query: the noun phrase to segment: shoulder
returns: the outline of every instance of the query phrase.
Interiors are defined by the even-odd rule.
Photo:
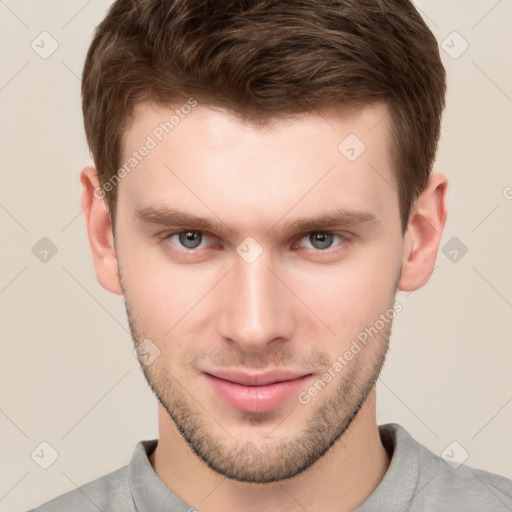
[[[468,512],[485,510],[495,512],[502,511],[506,512],[512,510],[512,480],[496,474],[472,467],[464,464],[452,466],[445,460],[420,444],[420,463],[432,469],[427,472],[427,477],[431,479],[430,483],[424,480],[425,490],[426,490],[424,499],[419,499],[427,504],[432,501],[438,507],[441,497],[447,510],[454,510],[464,505],[464,510]]]
[[[124,511],[128,512],[134,510],[128,483],[127,474],[127,466],[123,467],[87,483],[77,488],[59,496],[33,509],[28,512],[67,512],[71,511],[82,512],[98,512],[98,510],[105,512]]]
[[[396,424],[388,424],[380,428],[383,441],[388,437],[388,442],[394,442],[394,448],[399,456],[401,466],[410,472],[410,477],[414,473],[413,491],[408,504],[410,510],[438,511],[443,510],[463,510],[467,512],[479,512],[483,511],[502,512],[510,512],[512,508],[512,480],[505,477],[463,464],[458,464],[447,456],[446,460],[412,438],[404,428]]]

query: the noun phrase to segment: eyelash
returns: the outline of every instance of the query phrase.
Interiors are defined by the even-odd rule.
[[[318,254],[324,254],[322,253],[331,254],[337,250],[341,250],[351,241],[351,237],[345,233],[325,230],[317,230],[315,231],[311,231],[305,234],[298,236],[294,245],[313,234],[318,234],[318,233],[337,236],[341,239],[340,243],[334,246],[329,247],[323,250],[311,248],[302,248],[311,250]],[[161,238],[164,241],[168,241],[175,235],[189,232],[198,233],[208,236],[211,236],[204,231],[192,229],[185,229],[164,234]],[[193,248],[191,249],[181,247],[178,249],[186,253],[197,253],[200,249]]]

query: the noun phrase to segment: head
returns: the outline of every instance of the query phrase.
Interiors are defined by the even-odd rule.
[[[240,481],[266,482],[290,477],[307,469],[343,435],[373,391],[386,354],[393,318],[402,307],[395,301],[396,290],[413,290],[425,284],[432,272],[446,214],[444,204],[446,179],[431,172],[438,142],[445,92],[445,76],[436,40],[410,2],[370,0],[277,1],[132,0],[115,2],[96,32],[85,62],[82,87],[85,130],[95,164],[82,172],[84,210],[98,279],[106,289],[124,296],[134,344],[156,355],[140,364],[160,403],[190,446],[213,470]],[[254,402],[232,405],[211,375],[234,369],[254,374],[282,368],[298,376],[294,397],[260,407]]]

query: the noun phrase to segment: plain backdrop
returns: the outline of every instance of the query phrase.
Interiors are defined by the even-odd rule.
[[[23,511],[128,463],[137,440],[157,437],[156,401],[145,381],[134,356],[122,298],[104,291],[96,280],[80,204],[79,171],[91,161],[83,132],[80,97],[80,75],[94,27],[100,22],[111,2],[104,0],[8,0],[0,1],[2,64],[0,68],[1,148],[0,224],[1,228],[0,304],[2,319],[0,414],[0,511]],[[437,39],[448,74],[448,96],[436,169],[449,177],[448,218],[435,270],[429,283],[417,292],[397,295],[405,309],[396,317],[388,360],[378,385],[378,423],[398,422],[435,453],[464,458],[469,465],[512,477],[512,340],[511,331],[512,309],[512,68],[509,61],[512,54],[511,0],[420,1],[416,4]],[[55,453],[56,459],[47,469],[41,468]]]

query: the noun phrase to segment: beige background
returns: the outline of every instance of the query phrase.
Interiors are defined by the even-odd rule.
[[[92,32],[111,2],[105,0],[69,1],[0,0],[2,62],[0,76],[2,182],[0,190],[1,251],[0,302],[2,321],[0,412],[1,451],[0,511],[22,511],[128,463],[136,441],[157,437],[156,404],[133,355],[122,298],[107,293],[96,281],[79,202],[79,170],[90,161],[82,128],[79,79]],[[511,322],[512,318],[512,180],[511,163],[512,103],[511,32],[512,4],[511,0],[422,1],[416,4],[439,41],[449,77],[449,92],[436,168],[449,177],[449,215],[442,245],[450,244],[440,253],[432,279],[421,291],[397,296],[404,308],[395,321],[390,354],[379,385],[378,422],[399,422],[435,453],[469,454],[467,464],[512,477],[512,379],[510,370],[512,358]],[[57,460],[45,471],[30,456],[45,440],[59,453]],[[57,247],[57,254],[42,263],[31,250],[45,236]],[[40,53],[52,50],[52,37],[59,46],[53,54],[43,59],[31,46],[31,42]],[[468,248],[462,256],[461,244]]]

